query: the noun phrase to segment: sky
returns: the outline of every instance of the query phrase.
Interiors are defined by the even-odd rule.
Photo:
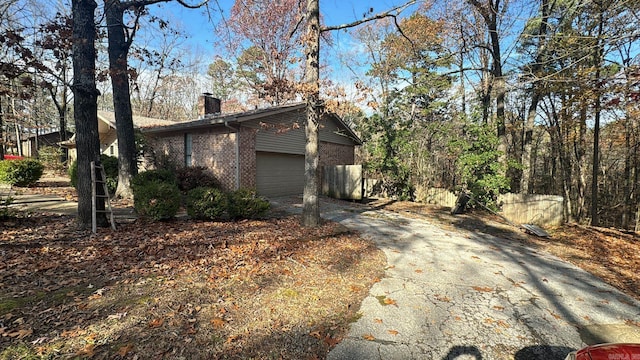
[[[216,41],[214,26],[220,26],[222,17],[228,18],[234,0],[209,0],[213,1],[210,6],[212,18],[211,20],[203,9],[186,9],[176,2],[171,2],[160,5],[154,5],[153,12],[171,20],[181,28],[187,35],[186,41],[192,48],[197,49],[208,56],[223,55]],[[320,7],[325,25],[337,25],[352,22],[361,18],[372,9],[374,14],[385,11],[405,3],[408,0],[320,0]],[[196,4],[199,0],[191,1]],[[222,8],[222,13],[218,10]]]

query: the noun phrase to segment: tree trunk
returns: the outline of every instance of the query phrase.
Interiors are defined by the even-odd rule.
[[[601,38],[603,33],[604,21],[604,10],[602,7],[599,9],[597,41],[594,53],[594,66],[596,67],[595,78],[595,100],[594,111],[595,113],[594,126],[592,176],[592,186],[591,193],[592,197],[591,210],[591,226],[599,226],[598,203],[598,192],[599,158],[599,143],[600,129],[601,107],[601,84],[600,82],[601,68],[603,64],[603,47]]]
[[[500,46],[497,27],[497,18],[495,14],[497,10],[496,8],[494,14],[489,24],[489,31],[491,42],[493,61],[493,78],[495,83],[496,101],[496,127],[498,139],[499,139],[498,150],[500,153],[498,160],[503,166],[503,170],[507,170],[507,160],[508,156],[507,152],[508,146],[505,121],[506,121],[505,110],[506,87],[505,80],[503,76],[501,60]]]
[[[118,179],[118,186],[115,195],[122,198],[132,198],[133,196],[130,184],[131,177],[137,174],[137,159],[134,128],[133,124],[128,73],[128,53],[130,45],[126,40],[123,22],[123,9],[119,0],[105,0],[105,9],[108,32],[108,46],[110,75],[112,84],[113,99],[118,143],[118,162],[119,166]]]
[[[4,114],[2,104],[2,97],[0,97],[0,161],[4,160],[5,149],[4,134]]]
[[[74,117],[76,128],[76,138],[78,173],[77,191],[78,195],[78,208],[77,225],[83,229],[91,229],[92,221],[91,170],[90,165],[91,161],[98,161],[100,151],[99,144],[97,110],[97,100],[98,92],[95,81],[95,64],[96,54],[95,45],[96,29],[94,21],[94,12],[97,5],[94,0],[72,0],[73,32],[73,62],[74,78],[73,82],[74,102]],[[106,224],[106,218],[103,213],[98,219],[100,225]],[[104,210],[104,200],[99,198],[97,203],[99,209]]]
[[[532,76],[534,77],[531,92],[531,102],[527,112],[524,129],[525,130],[524,139],[524,144],[522,158],[523,171],[521,179],[521,192],[528,194],[533,193],[532,180],[534,172],[534,164],[532,154],[533,133],[538,104],[540,100],[540,88],[537,79],[541,70],[546,46],[546,39],[548,26],[549,10],[549,0],[542,0],[540,7],[542,19],[539,26],[538,33],[539,40],[534,64],[531,67]]]
[[[314,227],[320,225],[320,217],[318,191],[319,191],[318,180],[318,136],[319,112],[319,42],[320,34],[319,11],[319,0],[307,0],[307,32],[305,42],[306,65],[305,70],[305,94],[307,118],[306,129],[305,168],[305,182],[303,198],[303,225],[307,227]]]

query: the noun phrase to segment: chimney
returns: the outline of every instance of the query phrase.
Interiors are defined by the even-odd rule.
[[[210,93],[203,93],[198,100],[198,113],[200,117],[204,117],[208,115],[219,114],[221,111],[221,100],[215,97]]]

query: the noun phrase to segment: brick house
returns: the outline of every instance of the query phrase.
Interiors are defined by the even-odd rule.
[[[302,194],[304,183],[304,167],[306,110],[304,104],[291,104],[233,114],[220,114],[220,100],[205,94],[199,101],[200,119],[163,126],[150,127],[142,129],[152,145],[156,156],[162,156],[181,166],[204,166],[210,169],[227,190],[242,188],[254,188],[262,196],[276,196]],[[355,146],[363,144],[354,132],[335,114],[325,113],[321,119],[319,134],[319,166],[353,164]]]

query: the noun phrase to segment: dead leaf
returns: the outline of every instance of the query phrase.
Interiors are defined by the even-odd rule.
[[[388,333],[395,336],[396,335],[397,335],[400,333],[396,330],[391,329],[387,330]]]
[[[392,299],[387,297],[387,298],[384,299],[384,303],[387,305],[393,305],[397,306],[397,305],[396,301]]]
[[[381,324],[383,323],[383,320],[378,318],[376,318],[375,317],[374,322]]]
[[[329,335],[328,335],[324,338],[324,341],[329,347],[333,347],[339,343],[341,339],[332,337]]]
[[[413,270],[417,273],[423,273],[423,270],[421,269],[420,269]]]
[[[215,328],[221,328],[225,326],[226,322],[223,318],[218,317],[214,317],[210,322],[214,327]]]
[[[33,329],[31,328],[27,328],[29,329],[21,329],[19,330],[8,334],[9,337],[18,339],[22,339],[33,334]]]
[[[498,320],[497,325],[505,328],[509,328],[510,326],[509,324],[502,320]]]
[[[505,308],[502,306],[496,305],[492,307],[496,310],[503,311]]]
[[[151,320],[148,325],[152,328],[157,328],[162,326],[164,322],[164,319],[162,318],[156,318],[152,320]]]
[[[477,291],[480,292],[492,292],[493,290],[493,289],[489,287],[485,287],[473,286],[472,288]]]
[[[232,335],[227,338],[226,343],[229,344],[235,341],[241,337],[238,335]]]
[[[372,335],[370,334],[366,334],[362,336],[363,338],[364,339],[370,341],[374,341],[376,338]]]
[[[551,314],[549,315],[552,315],[555,319],[559,319],[563,318],[559,315],[550,310],[547,311]]]
[[[85,357],[89,357],[89,358],[94,356],[95,346],[94,344],[87,344],[84,348],[80,350],[75,353],[76,356]]]
[[[123,346],[122,346],[118,349],[118,353],[121,357],[125,357],[128,353],[132,351],[133,347],[133,345],[132,344],[128,344]]]

